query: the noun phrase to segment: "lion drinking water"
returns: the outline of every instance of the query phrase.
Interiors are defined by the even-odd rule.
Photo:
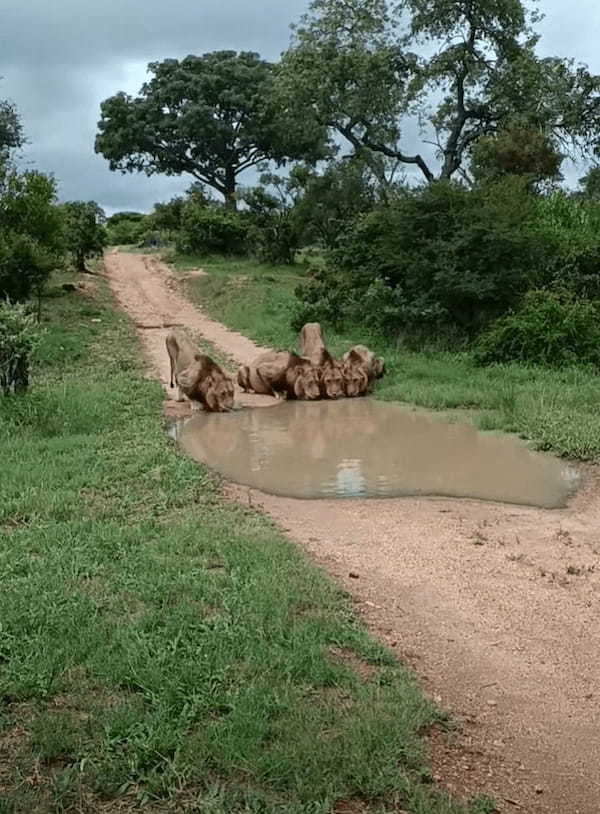
[[[230,376],[223,371],[221,367],[208,356],[199,352],[186,333],[179,329],[174,329],[167,336],[166,345],[170,361],[170,385],[173,389],[175,380],[178,388],[177,401],[190,400],[193,409],[199,409],[200,404],[209,412],[224,412],[234,409],[234,384]]]

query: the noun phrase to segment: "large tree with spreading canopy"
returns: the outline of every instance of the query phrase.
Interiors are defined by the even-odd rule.
[[[418,168],[423,180],[448,179],[467,172],[474,146],[482,137],[493,138],[507,131],[530,131],[544,138],[547,147],[562,155],[588,155],[598,152],[600,143],[600,78],[569,60],[556,57],[540,58],[535,50],[538,38],[533,28],[541,17],[519,0],[314,0],[294,32],[291,46],[283,58],[277,86],[278,103],[349,141],[356,153],[380,154]],[[407,142],[415,143],[414,132],[420,132],[422,148],[408,150]]]
[[[235,208],[238,176],[246,170],[270,159],[281,165],[291,158],[315,159],[322,155],[324,130],[316,122],[288,116],[284,109],[272,105],[274,66],[251,52],[218,51],[199,56],[189,56],[181,60],[169,59],[149,64],[151,79],[144,84],[138,96],[134,98],[122,92],[103,101],[95,147],[109,162],[111,169],[126,172],[140,171],[150,175],[157,173],[177,175],[186,173],[220,193],[228,206]]]

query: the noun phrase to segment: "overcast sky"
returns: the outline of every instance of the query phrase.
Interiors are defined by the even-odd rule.
[[[109,213],[122,209],[148,211],[156,201],[165,200],[185,189],[193,179],[111,173],[105,160],[94,153],[93,146],[101,100],[121,90],[136,94],[145,78],[147,62],[220,49],[253,50],[274,61],[289,42],[289,24],[297,20],[308,4],[308,0],[105,0],[0,0],[0,98],[10,98],[18,106],[30,143],[24,156],[33,168],[53,172],[59,181],[61,199],[97,200]],[[594,73],[600,73],[600,2],[596,0],[541,0],[540,9],[547,15],[540,27],[543,36],[539,51],[545,55],[571,56],[588,64]]]

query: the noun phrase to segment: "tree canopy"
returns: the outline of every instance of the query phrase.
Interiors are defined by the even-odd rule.
[[[106,230],[104,226],[105,218],[104,212],[98,204],[94,202],[77,201],[65,203],[62,208],[64,213],[66,246],[74,258],[76,269],[80,271],[86,271],[85,262],[86,258],[101,254],[107,240]]]
[[[559,180],[560,176],[559,168],[564,157],[553,147],[550,138],[538,130],[529,128],[512,127],[492,135],[482,136],[473,146],[470,170],[476,180],[495,182],[505,175],[514,175],[526,178],[533,184],[547,180]]]
[[[596,201],[600,201],[600,166],[592,166],[583,177],[579,179],[580,193],[584,197]]]
[[[64,250],[64,238],[60,213],[56,203],[56,185],[53,179],[38,172],[31,171],[20,174],[11,169],[5,173],[0,198],[0,299],[7,296],[14,300],[24,300],[34,291],[40,292],[50,273],[61,264]]]
[[[22,147],[25,142],[21,121],[15,106],[7,100],[0,100],[0,165],[5,163],[12,150]]]
[[[286,113],[270,104],[275,67],[252,52],[217,51],[199,56],[188,56],[182,60],[170,59],[149,64],[150,79],[135,98],[121,92],[102,102],[95,149],[108,160],[111,169],[126,172],[140,171],[150,175],[157,173],[172,175],[187,173],[221,193],[228,205],[235,209],[237,177],[245,170],[267,160],[273,160],[280,164],[289,159],[319,157],[323,149],[323,130],[318,124],[286,119]]]
[[[302,116],[313,115],[315,122],[346,138],[357,152],[373,151],[417,167],[425,180],[447,179],[463,172],[475,144],[481,139],[515,127],[541,133],[557,154],[594,153],[600,146],[600,78],[567,59],[537,57],[535,49],[538,39],[532,27],[541,19],[535,12],[529,13],[521,0],[315,0],[294,31],[291,47],[284,55],[276,91],[281,106],[294,106]],[[420,128],[423,145],[433,145],[437,163],[425,159],[422,149],[410,154],[403,146],[405,129],[410,120]]]

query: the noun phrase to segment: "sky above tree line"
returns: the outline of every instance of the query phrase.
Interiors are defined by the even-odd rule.
[[[145,79],[147,62],[223,49],[258,51],[265,59],[276,60],[289,43],[289,26],[308,8],[308,0],[175,0],[105,0],[101,3],[76,0],[1,0],[0,19],[0,98],[9,98],[18,106],[29,141],[21,162],[25,166],[56,174],[61,200],[95,200],[109,213],[121,210],[149,211],[153,204],[183,192],[193,180],[189,177],[171,178],[110,172],[107,162],[93,151],[100,101],[120,90],[136,95]],[[587,64],[593,73],[600,73],[600,5],[597,0],[541,0],[538,5],[546,17],[536,29],[543,35],[538,49],[540,54],[570,57]],[[417,145],[416,136],[407,129],[403,145],[409,153]],[[567,168],[567,180],[574,184],[581,172],[576,168]]]

